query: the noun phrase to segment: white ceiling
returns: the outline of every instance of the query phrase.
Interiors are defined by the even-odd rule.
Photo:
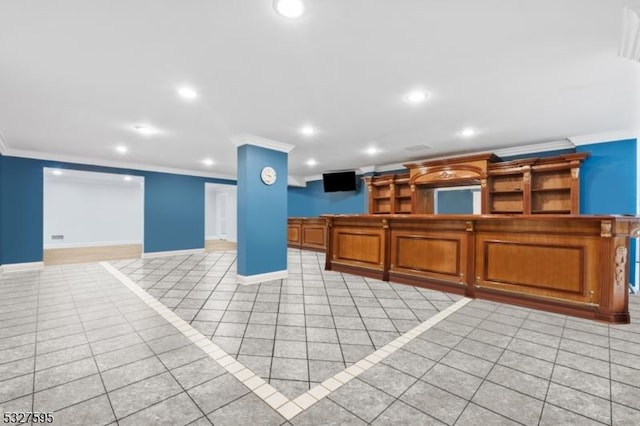
[[[56,0],[0,0],[0,130],[9,154],[27,155],[26,151],[89,159],[106,164],[122,163],[235,176],[237,151],[230,140],[234,135],[247,133],[296,146],[289,156],[289,173],[298,176],[316,175],[320,172],[560,140],[575,136],[639,129],[640,64],[616,57],[622,33],[622,8],[626,5],[640,6],[637,0],[306,0],[306,15],[295,21],[276,15],[271,0]],[[413,88],[428,90],[432,98],[420,105],[409,105],[403,98]],[[177,97],[175,89],[186,83],[201,93],[199,99],[189,103]],[[152,137],[142,137],[131,130],[134,124],[150,123],[162,132]],[[456,133],[467,125],[477,129],[478,136],[463,140]],[[306,138],[297,131],[306,123],[318,128],[318,134]],[[404,148],[420,144],[431,145],[429,150],[410,152]],[[373,144],[383,151],[374,157],[364,151]],[[114,148],[121,143],[130,148],[123,157]],[[210,168],[200,162],[207,156],[216,161]],[[311,157],[319,162],[314,168],[304,164]]]

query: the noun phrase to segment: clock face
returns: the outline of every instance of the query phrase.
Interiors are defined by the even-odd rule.
[[[267,166],[262,169],[261,174],[261,179],[265,185],[271,185],[275,183],[276,181],[277,176],[276,175],[276,171],[271,167]]]

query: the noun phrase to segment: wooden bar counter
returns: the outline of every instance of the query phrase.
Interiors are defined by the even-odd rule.
[[[309,218],[297,217],[295,218],[288,218],[288,247],[325,252],[326,248],[326,219],[316,217]]]
[[[482,298],[565,314],[617,323],[628,323],[630,319],[628,309],[629,249],[630,236],[637,236],[640,222],[638,217],[562,215],[413,215],[323,215],[327,222],[327,244],[326,269],[461,294],[473,298]]]

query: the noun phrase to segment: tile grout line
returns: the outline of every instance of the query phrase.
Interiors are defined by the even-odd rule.
[[[107,262],[98,263],[144,302],[177,329],[194,344],[199,347],[226,370],[287,420],[290,420],[362,373],[379,363],[385,358],[405,345],[473,300],[468,298],[461,299],[392,341],[356,363],[322,382],[293,400],[289,399],[243,364],[232,357],[187,322],[165,306],[121,272]]]

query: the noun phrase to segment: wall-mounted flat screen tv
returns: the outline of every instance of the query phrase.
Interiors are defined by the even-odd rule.
[[[325,192],[354,191],[356,190],[356,176],[355,171],[343,171],[339,172],[323,173],[323,184]]]

